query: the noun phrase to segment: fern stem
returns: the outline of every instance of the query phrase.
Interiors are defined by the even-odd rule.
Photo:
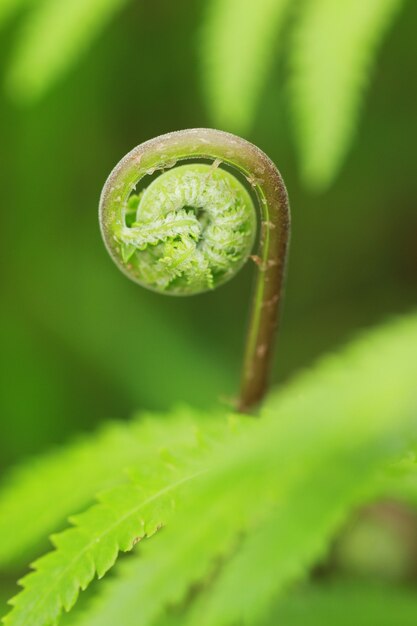
[[[103,189],[100,204],[100,221],[103,237],[110,254],[121,270],[135,281],[144,284],[133,272],[129,262],[130,248],[121,253],[120,242],[115,233],[123,229],[126,223],[126,214],[129,198],[137,183],[147,174],[151,174],[158,170],[165,170],[189,159],[212,159],[214,168],[224,162],[245,177],[257,197],[261,222],[260,227],[258,255],[252,257],[257,264],[257,275],[244,358],[238,409],[243,412],[251,410],[262,400],[267,388],[280,307],[282,301],[284,278],[290,230],[290,216],[287,192],[281,176],[273,162],[256,146],[243,139],[228,133],[212,129],[189,129],[163,135],[139,145],[124,157],[110,175]]]

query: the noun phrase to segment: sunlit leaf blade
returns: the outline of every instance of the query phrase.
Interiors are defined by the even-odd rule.
[[[23,100],[32,100],[38,98],[83,54],[85,50],[122,6],[126,3],[126,0],[72,0],[68,2],[58,2],[54,0],[43,0],[37,4],[35,9],[28,15],[18,40],[7,79],[9,89],[16,98]]]
[[[174,512],[183,488],[189,483],[197,479],[205,469],[205,457],[220,432],[224,441],[229,428],[226,420],[214,420],[213,428],[205,427],[206,436],[192,425],[188,424],[189,441],[183,444],[160,450],[154,445],[152,459],[145,460],[137,471],[131,472],[132,481],[101,494],[98,502],[85,512],[71,519],[72,527],[52,537],[55,550],[34,562],[33,571],[20,581],[23,591],[9,602],[14,607],[2,621],[9,626],[46,626],[55,624],[63,609],[69,611],[77,600],[80,590],[86,589],[96,575],[101,578],[113,565],[120,551],[128,551],[139,541],[154,534],[160,527],[165,525]],[[156,432],[160,433],[160,424],[156,422]],[[152,423],[148,426],[152,432]]]
[[[280,39],[280,29],[285,17],[290,0],[209,0],[204,27],[202,45],[203,77],[212,118],[215,124],[225,129],[240,132],[246,131],[253,120],[265,80]]]
[[[59,448],[38,459],[29,461],[13,470],[3,480],[0,491],[0,566],[21,560],[23,555],[31,555],[39,543],[44,542],[49,534],[63,524],[67,516],[92,503],[97,492],[128,480],[126,470],[139,464],[145,465],[154,459],[155,453],[168,444],[172,446],[193,438],[193,427],[199,421],[196,413],[184,409],[165,415],[142,415],[128,423],[115,423],[107,425],[94,435],[85,436],[65,447]]]
[[[291,54],[291,83],[292,103],[303,176],[306,182],[312,187],[323,188],[330,184],[339,170],[352,141],[356,127],[360,105],[380,45],[393,19],[403,3],[403,0],[352,0],[341,2],[330,0],[307,0],[299,14],[299,19],[296,25]]]
[[[250,621],[263,616],[277,595],[302,576],[325,551],[335,532],[351,510],[379,493],[381,471],[415,443],[417,435],[417,403],[414,391],[417,368],[417,319],[410,319],[374,334],[356,343],[339,357],[327,358],[317,367],[297,380],[282,392],[271,396],[260,420],[246,425],[229,445],[217,449],[208,464],[209,471],[194,483],[182,505],[159,536],[140,546],[139,554],[121,567],[119,578],[104,586],[103,593],[76,626],[101,626],[118,620],[126,626],[150,626],[160,617],[165,607],[180,604],[189,596],[191,590],[204,589],[182,625],[189,626],[220,626]]]

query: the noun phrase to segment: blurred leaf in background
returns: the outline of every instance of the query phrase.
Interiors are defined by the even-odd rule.
[[[405,0],[350,0],[341,4],[330,0],[309,0],[292,2],[285,0],[209,0],[204,20],[202,53],[203,75],[211,116],[215,125],[240,133],[248,130],[260,108],[260,98],[280,43],[290,8],[295,8],[294,35],[289,42],[290,67],[288,76],[301,169],[306,183],[313,187],[322,188],[329,186],[339,170],[353,138],[360,105],[373,62],[384,35]],[[15,99],[32,101],[45,94],[48,89],[73,63],[77,62],[91,43],[128,0],[77,0],[61,3],[51,0],[39,0],[30,9],[21,27],[6,77],[8,88]],[[6,0],[0,12],[0,24],[27,3],[22,0]],[[282,83],[278,76],[270,79]]]
[[[289,595],[287,599],[278,603],[270,618],[261,626],[271,626],[281,624],[288,626],[323,626],[323,624],[332,624],[332,626],[382,626],[412,626],[415,613],[415,592],[412,587],[403,589],[379,584],[359,582],[347,579],[337,579],[321,585],[305,586]]]
[[[258,109],[260,96],[271,67],[273,56],[282,38],[282,29],[291,0],[209,0],[203,28],[203,84],[206,88],[209,110],[216,125],[238,132],[245,132],[250,127]]]
[[[8,87],[13,96],[21,100],[33,100],[42,96],[49,87],[73,63],[79,60],[84,51],[127,0],[72,0],[68,2],[57,2],[53,0],[39,0],[35,2],[27,2],[32,5],[19,33],[7,77]],[[22,0],[7,0],[0,11],[0,23],[26,3]]]
[[[290,66],[288,79],[291,87],[291,99],[301,167],[306,183],[312,187],[327,188],[337,174],[354,134],[359,108],[372,63],[383,36],[404,0],[349,0],[343,3],[332,0],[309,0],[291,3],[287,0],[260,0],[256,2],[233,0],[211,0],[208,7],[202,52],[208,96],[214,122],[237,132],[246,132],[251,125],[256,114],[263,113],[259,102],[268,76],[282,85],[284,77],[270,76],[273,55],[283,38],[283,25],[288,23],[285,19],[291,4],[296,10],[293,27],[295,32],[289,43]]]
[[[290,54],[290,75],[291,101],[303,175],[307,183],[318,188],[328,187],[338,172],[354,137],[359,110],[379,46],[386,32],[403,4],[403,0],[350,0],[341,3],[330,0],[308,0],[296,26]]]

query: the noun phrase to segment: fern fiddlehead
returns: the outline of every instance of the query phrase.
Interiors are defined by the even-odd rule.
[[[119,268],[134,281],[155,291],[176,295],[190,295],[213,289],[233,277],[251,255],[256,233],[256,215],[252,196],[242,182],[223,165],[228,166],[245,178],[257,200],[261,221],[259,236],[259,254],[253,255],[258,271],[246,349],[238,408],[244,412],[256,405],[265,393],[282,295],[290,227],[290,217],[288,199],[284,183],[275,165],[260,149],[245,140],[231,134],[211,129],[190,129],[163,135],[139,145],[126,155],[112,171],[104,186],[100,202],[100,224],[106,247]],[[138,194],[134,193],[138,182],[156,172],[160,175]]]

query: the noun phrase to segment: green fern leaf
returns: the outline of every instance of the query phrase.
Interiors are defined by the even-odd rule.
[[[23,100],[32,100],[40,97],[60,75],[70,67],[117,12],[125,5],[126,0],[72,0],[68,2],[58,2],[54,0],[43,0],[30,14],[27,19],[17,45],[7,81],[11,92],[16,97]]]
[[[141,470],[136,472],[133,484],[121,485],[101,495],[97,504],[82,514],[71,519],[74,527],[52,537],[55,550],[33,563],[34,571],[20,581],[23,591],[9,602],[15,607],[4,619],[4,624],[12,626],[44,626],[55,623],[64,608],[67,612],[76,601],[80,590],[84,590],[97,574],[100,578],[113,566],[119,551],[128,551],[140,540],[153,534],[166,523],[173,511],[180,492],[186,483],[195,479],[204,469],[204,457],[211,444],[213,436],[220,427],[224,430],[225,426],[217,421],[209,432],[211,439],[195,433],[195,429],[189,428],[193,444],[173,453],[153,451],[153,461],[144,464]],[[200,451],[199,456],[194,455],[196,450]]]
[[[303,174],[307,183],[318,188],[324,188],[333,180],[339,169],[353,137],[364,87],[368,81],[370,69],[379,46],[391,22],[402,5],[404,0],[350,0],[346,2],[336,2],[332,0],[307,0],[300,15],[292,48],[292,101]]]
[[[303,575],[311,564],[324,553],[330,539],[350,511],[378,492],[380,472],[416,442],[417,404],[414,391],[417,372],[417,318],[412,318],[372,334],[349,349],[340,357],[327,358],[314,370],[302,376],[285,390],[270,398],[260,420],[249,424],[225,447],[216,448],[207,464],[208,471],[197,480],[163,533],[141,546],[139,555],[124,564],[118,580],[107,585],[101,597],[79,622],[80,626],[121,623],[125,626],[150,626],[160,617],[165,606],[182,603],[191,587],[208,585],[183,623],[189,626],[220,626],[262,616],[276,596],[291,582]]]
[[[192,440],[194,424],[205,419],[184,408],[170,415],[142,415],[127,423],[116,423],[105,426],[99,433],[85,437],[63,449],[59,449],[12,471],[4,481],[4,485],[0,493],[0,565],[19,561],[23,555],[27,558],[33,554],[32,550],[63,523],[68,515],[78,511],[92,503],[97,492],[127,481],[126,469],[139,463],[144,464],[152,461],[156,450],[164,446]]]
[[[203,76],[213,119],[218,126],[237,132],[245,132],[253,119],[260,94],[273,58],[275,40],[286,15],[290,0],[259,0],[255,3],[251,0],[210,0],[203,34],[202,51],[204,71]]]

